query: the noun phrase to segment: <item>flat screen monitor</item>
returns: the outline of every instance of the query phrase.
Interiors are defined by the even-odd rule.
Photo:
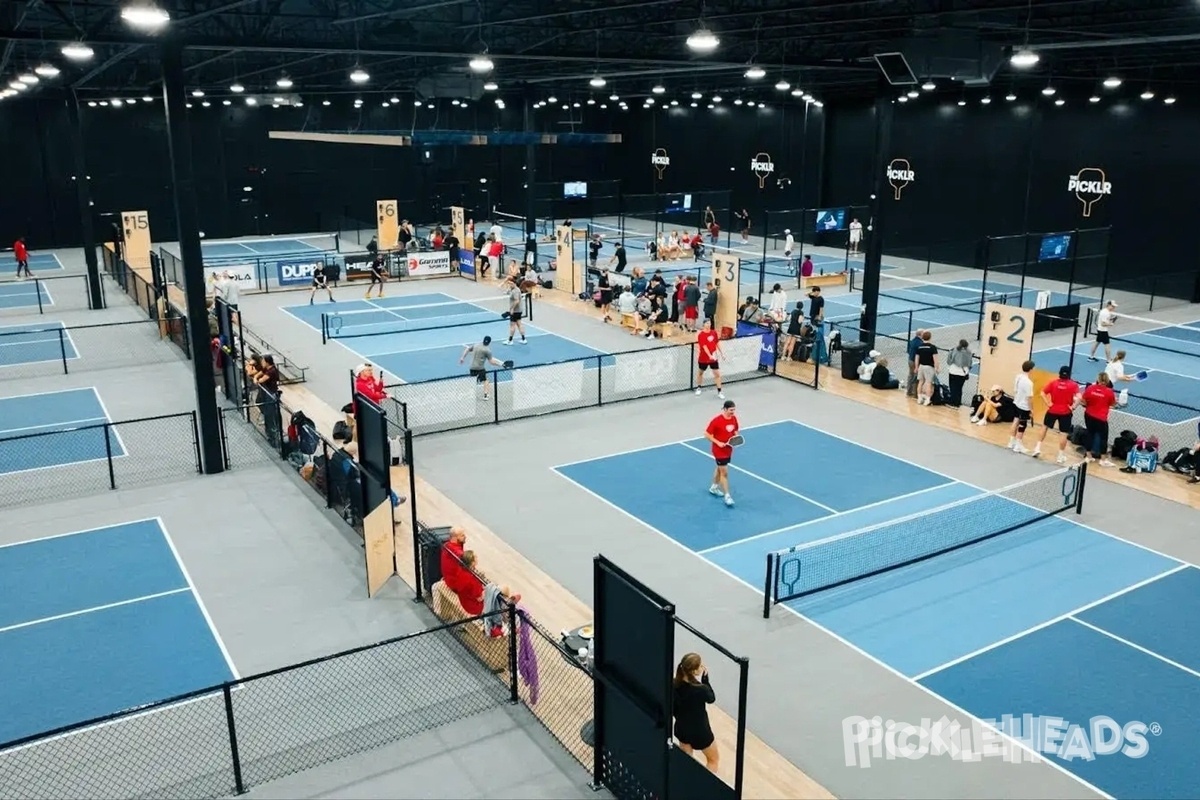
[[[815,226],[814,230],[817,232],[840,231],[845,229],[845,219],[846,209],[842,208],[834,209],[817,209],[815,219]]]
[[[564,198],[587,198],[587,182],[566,182],[564,185],[563,194]]]
[[[676,194],[666,196],[665,213],[687,212],[692,210],[692,194]]]
[[[1069,254],[1071,239],[1071,234],[1050,234],[1042,237],[1039,252],[1039,261],[1060,260],[1066,259]]]

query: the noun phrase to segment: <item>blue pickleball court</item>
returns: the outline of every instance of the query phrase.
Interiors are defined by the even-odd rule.
[[[30,280],[8,281],[0,283],[0,310],[28,310],[35,313],[39,307],[39,294],[42,307],[54,305],[54,301],[46,282]]]
[[[116,429],[105,424],[111,421],[97,391],[91,387],[0,398],[0,476],[78,463],[123,457],[127,452]]]
[[[150,519],[0,546],[0,678],[0,749],[7,743],[211,687],[236,678],[236,673],[160,519]]]
[[[768,553],[808,544],[808,562],[831,578],[874,571],[884,550],[901,564],[905,552],[954,538],[960,524],[996,528],[1038,517],[1032,524],[961,549],[790,601],[785,606],[893,672],[936,693],[987,723],[1008,718],[1059,719],[1090,733],[1100,719],[1112,719],[1133,738],[1145,726],[1145,751],[1092,742],[1092,759],[1079,758],[1079,735],[1071,747],[1051,739],[1036,741],[1038,752],[1087,784],[1115,797],[1191,797],[1200,779],[1193,746],[1200,729],[1200,569],[1077,523],[1071,516],[1031,514],[1031,506],[1059,507],[1074,489],[1073,471],[1052,472],[1011,490],[990,494],[968,484],[792,420],[745,429],[746,444],[737,450],[730,479],[737,505],[730,510],[707,492],[713,462],[704,439],[667,444],[556,467],[556,472],[584,491],[675,542],[761,593]],[[628,475],[656,475],[654,493],[629,491]]]
[[[19,326],[0,326],[0,369],[13,366],[55,362],[61,363],[64,357],[69,361],[80,357],[67,329],[59,322],[50,323]]]

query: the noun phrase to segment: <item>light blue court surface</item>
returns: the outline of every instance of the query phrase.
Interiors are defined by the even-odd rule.
[[[0,744],[214,686],[235,678],[235,672],[160,520],[144,520],[0,547],[0,653]]]
[[[9,474],[105,459],[110,455],[121,458],[126,452],[117,429],[104,426],[110,419],[96,390],[90,387],[68,390],[0,398],[0,474]]]
[[[909,334],[909,312],[913,313],[910,327],[930,329],[978,322],[983,306],[984,281],[969,279],[940,283],[885,277],[881,284],[878,307],[879,319],[878,332],[895,337]],[[986,285],[988,302],[997,301],[1032,309],[1036,307],[1038,289],[989,280]],[[855,293],[848,295],[832,295],[827,298],[826,317],[832,321],[858,321],[861,308],[861,294]],[[1099,298],[1072,293],[1069,298],[1066,293],[1054,291],[1050,293],[1050,306],[1058,306],[1070,303],[1099,304]],[[856,276],[856,288],[861,289],[861,276]]]
[[[249,240],[234,240],[228,241],[202,240],[202,255],[205,264],[222,263],[232,264],[250,262],[262,258],[318,255],[331,251],[334,247],[332,236],[318,236],[310,239],[281,237]],[[320,246],[313,242],[318,242],[328,246]],[[173,251],[174,256],[179,257],[177,251]]]
[[[70,361],[79,357],[73,342],[60,321],[20,326],[0,326],[0,369],[11,366],[53,362],[61,363],[64,356]]]
[[[21,281],[7,281],[0,283],[0,310],[15,310],[36,311],[39,304],[38,296],[41,295],[41,303],[42,307],[53,305],[53,298],[45,282],[29,280]]]
[[[64,266],[55,253],[46,252],[31,252],[28,256],[28,265],[30,270],[36,276],[41,272],[51,272],[64,270]],[[13,276],[15,275],[16,263],[11,257],[11,251],[7,262]]]
[[[1133,397],[1124,412],[1170,424],[1186,424],[1190,432],[1197,417],[1196,409],[1200,402],[1200,321],[1131,333],[1118,332],[1110,348],[1126,351],[1125,371],[1128,376],[1143,371],[1150,373],[1146,381],[1121,384],[1118,389],[1127,388]],[[1103,347],[1097,349],[1099,362],[1087,361],[1093,341],[1087,340],[1076,344],[1075,373],[1080,380],[1091,380],[1105,367]],[[1037,352],[1035,356],[1066,363],[1070,356],[1070,346]]]
[[[407,383],[466,375],[469,361],[458,364],[465,345],[481,342],[484,336],[492,336],[494,356],[500,361],[513,360],[516,367],[538,365],[588,357],[610,362],[611,358],[592,348],[526,324],[527,344],[503,345],[509,334],[509,323],[500,318],[501,310],[507,308],[506,300],[466,301],[441,292],[309,305],[288,306],[282,309],[320,333],[322,314],[338,316],[342,338],[332,340]],[[511,380],[511,372],[503,371],[496,376],[500,382]],[[372,335],[349,335],[359,332]]]
[[[1109,716],[1122,726],[1137,722],[1162,726],[1145,756],[1101,755],[1091,760],[1069,757],[1048,743],[1035,747],[1066,770],[1114,797],[1191,797],[1200,782],[1200,763],[1194,757],[1194,743],[1200,735],[1200,569],[1075,523],[1072,516],[1056,516],[972,546],[786,603],[790,608],[892,670],[984,720],[1054,716],[1088,729],[1093,718]],[[792,420],[745,429],[746,444],[736,451],[731,479],[737,506],[729,510],[707,491],[713,465],[707,442],[699,438],[558,467],[557,473],[761,593],[768,552],[822,540],[902,518],[891,534],[922,540],[958,524],[997,526],[1029,517],[1029,507],[904,461]],[[838,540],[832,562],[843,566],[870,560],[881,541],[876,534],[871,546],[856,549],[852,537]],[[628,475],[657,475],[655,493],[629,491]],[[1051,477],[1045,484],[1048,495],[1058,491],[1060,481]],[[929,512],[965,500],[967,504],[935,514]]]

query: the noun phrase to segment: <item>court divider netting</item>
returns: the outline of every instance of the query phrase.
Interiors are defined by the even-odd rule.
[[[966,499],[857,530],[836,535],[767,554],[763,617],[769,618],[772,606],[907,566],[1006,534],[1017,532],[1040,521],[1071,510],[1081,514],[1086,480],[1086,464],[1080,464]]]
[[[1200,327],[1195,327],[1190,323],[1171,322],[1123,314],[1118,309],[1115,323],[1110,332],[1111,341],[1117,346],[1124,344],[1167,352],[1196,359],[1196,374],[1200,378]],[[1088,307],[1086,317],[1085,338],[1093,338],[1097,332],[1097,322],[1100,308]]]

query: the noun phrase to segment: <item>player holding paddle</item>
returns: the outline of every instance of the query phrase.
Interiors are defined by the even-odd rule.
[[[733,448],[743,443],[744,439],[739,433],[740,426],[736,414],[736,406],[732,400],[727,400],[723,403],[722,412],[712,419],[705,430],[705,437],[710,441],[712,453],[716,463],[713,479],[709,492],[715,496],[723,496],[726,507],[734,507],[734,502],[730,492],[728,477],[728,466],[732,461]]]

